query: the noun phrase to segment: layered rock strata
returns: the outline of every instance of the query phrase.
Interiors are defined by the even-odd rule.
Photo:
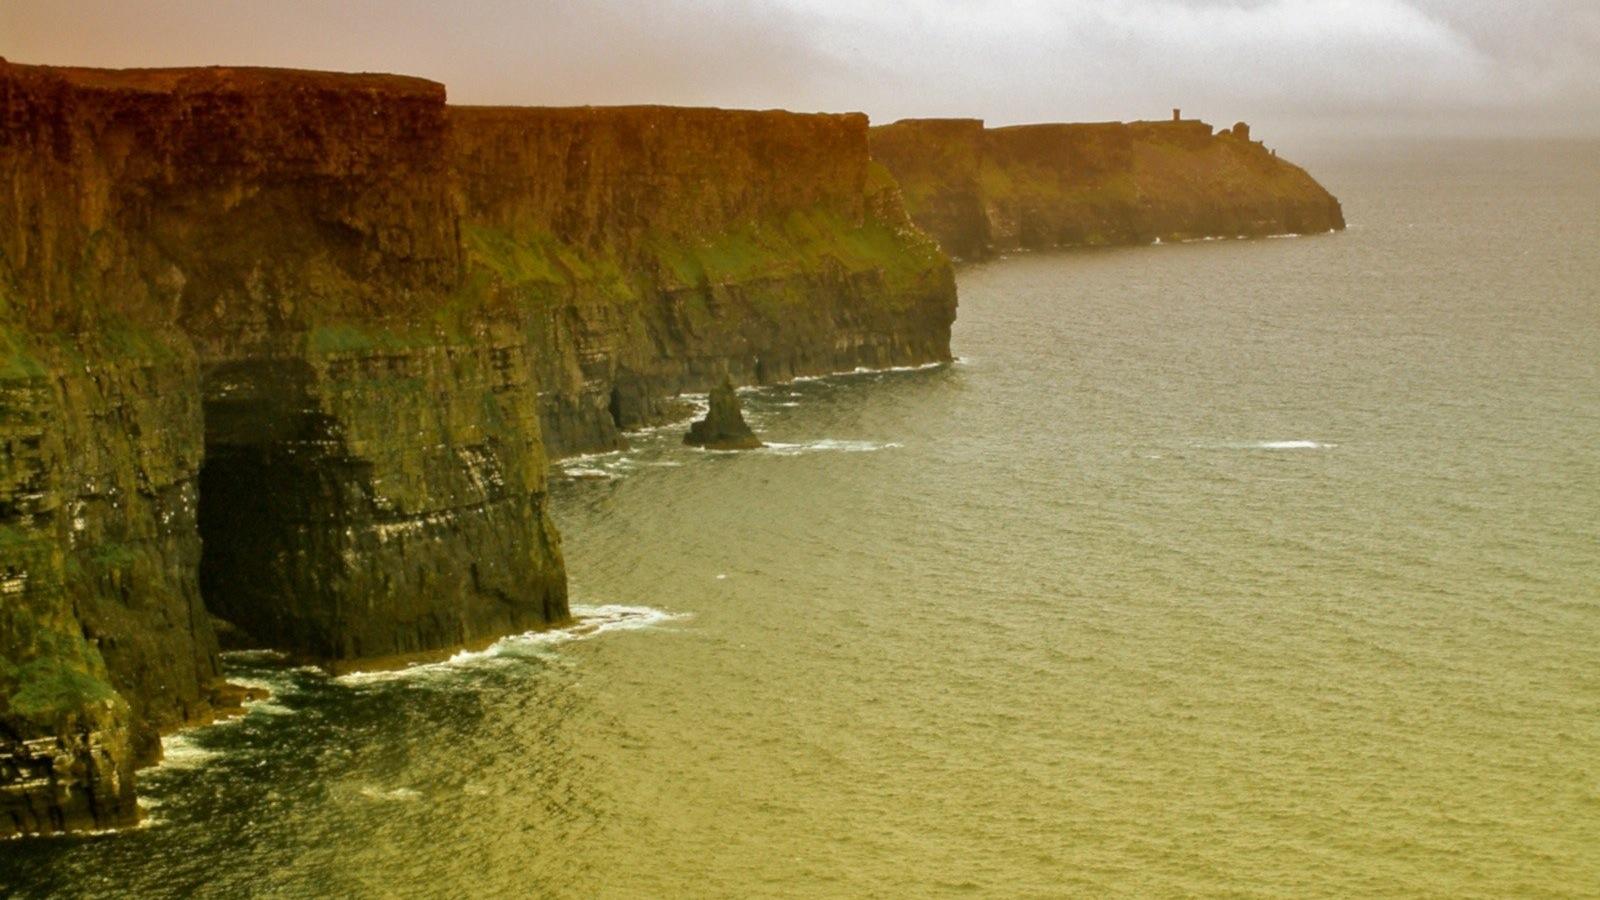
[[[212,718],[219,695],[218,647],[207,611],[239,625],[253,642],[324,662],[433,649],[542,625],[567,615],[559,544],[545,512],[544,467],[525,314],[487,282],[469,277],[461,250],[442,87],[414,79],[238,69],[114,72],[0,65],[0,545],[0,835],[104,827],[134,820],[133,768],[159,754],[158,731]]]
[[[622,447],[625,432],[681,413],[670,397],[710,389],[728,372],[736,384],[773,383],[802,375],[947,361],[957,298],[948,259],[908,220],[893,178],[868,158],[867,119],[863,116],[641,107],[564,109],[454,108],[454,157],[465,202],[463,231],[470,261],[510,284],[533,315],[545,440],[553,456]]]
[[[0,64],[0,585],[0,836],[117,826],[137,818],[133,768],[158,756],[160,731],[208,720],[239,699],[220,682],[217,631],[328,665],[440,650],[558,621],[568,615],[559,540],[546,513],[545,452],[567,453],[620,445],[622,430],[674,413],[674,394],[707,388],[726,371],[742,382],[947,359],[956,297],[948,259],[909,222],[892,179],[868,159],[865,117],[657,109],[448,110],[442,86],[407,78],[243,69],[104,71]]]
[[[1034,125],[989,129],[979,120],[905,120],[872,129],[872,154],[899,179],[912,219],[959,259],[980,260],[1011,250],[1149,243],[1153,241],[1326,232],[1345,227],[1340,203],[1302,169],[1282,159],[1251,136],[1243,122],[1220,133],[1201,121]]]

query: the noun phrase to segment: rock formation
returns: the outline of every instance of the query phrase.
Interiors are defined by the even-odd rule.
[[[563,109],[453,108],[454,155],[466,204],[463,230],[469,259],[511,286],[532,311],[545,441],[553,456],[622,447],[622,431],[668,420],[682,413],[670,397],[711,388],[727,371],[736,383],[769,383],[840,371],[947,361],[957,298],[949,261],[907,218],[893,178],[869,159],[865,116],[637,107]]]
[[[207,610],[243,628],[255,642],[323,662],[434,649],[543,625],[567,616],[560,546],[548,518],[526,313],[468,274],[459,245],[443,88],[413,79],[237,69],[114,72],[0,65],[0,397],[0,834],[109,826],[133,820],[133,767],[159,755],[158,731],[210,719],[221,666]]]
[[[546,442],[560,454],[618,444],[621,429],[660,419],[678,391],[705,389],[724,370],[739,382],[946,359],[956,297],[949,262],[906,218],[895,183],[868,159],[865,117],[683,110],[449,110],[442,86],[417,79],[249,69],[109,71],[0,64],[0,395],[0,836],[112,826],[135,820],[134,768],[159,756],[159,732],[209,719],[239,699],[222,685],[213,615],[252,642],[337,667],[354,660],[435,651],[556,622],[568,616],[560,542],[546,512]]]
[[[1339,203],[1302,169],[1280,159],[1251,138],[1249,126],[1242,122],[1222,133],[1197,120],[1094,124],[1049,124],[986,129],[980,120],[906,120],[872,129],[872,154],[900,181],[912,219],[959,259],[980,260],[1008,250],[1146,243],[1161,240],[1324,232],[1345,227]]]
[[[709,397],[709,410],[703,419],[693,422],[684,439],[685,444],[703,447],[714,450],[744,450],[762,448],[763,444],[744,420],[739,399],[731,381],[725,378],[721,383],[711,390]]]

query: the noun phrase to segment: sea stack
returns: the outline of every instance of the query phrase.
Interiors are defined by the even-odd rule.
[[[710,392],[710,407],[706,417],[693,423],[684,440],[686,444],[699,446],[715,450],[737,450],[756,449],[764,446],[744,420],[737,394],[729,378],[724,377],[723,381]]]

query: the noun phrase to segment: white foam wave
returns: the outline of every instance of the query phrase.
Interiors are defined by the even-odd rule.
[[[882,368],[860,367],[855,368],[850,374],[894,373],[924,371],[944,367],[947,363],[937,362],[916,365],[881,367]]]
[[[1299,449],[1326,449],[1337,445],[1310,440],[1279,440],[1258,442],[1249,446],[1254,449],[1284,450]]]
[[[782,456],[793,456],[815,452],[872,452],[903,447],[899,442],[879,442],[859,440],[820,439],[812,441],[797,443],[772,442],[765,445],[761,452]]]
[[[679,394],[675,399],[685,402],[689,408],[687,415],[673,420],[624,432],[630,438],[645,438],[664,432],[680,430],[697,420],[704,417],[710,408],[709,394],[705,393]],[[572,457],[571,460],[580,460],[584,457]]]
[[[557,464],[564,467],[576,465],[580,466],[592,464],[620,456],[626,451],[618,449],[574,455],[562,458]]]
[[[616,477],[613,473],[599,468],[567,465],[563,467],[563,473],[568,477],[581,480],[608,480]]]
[[[165,769],[181,770],[198,768],[221,754],[217,751],[200,746],[195,740],[195,730],[186,730],[166,735],[161,738],[162,756],[159,766]]]
[[[672,613],[649,607],[608,604],[596,606],[575,605],[571,609],[575,621],[566,627],[525,633],[500,639],[482,650],[459,652],[441,662],[416,664],[402,668],[367,672],[357,671],[337,676],[334,681],[348,686],[456,673],[463,669],[478,665],[504,663],[543,649],[616,631],[639,630],[682,618],[684,614]]]

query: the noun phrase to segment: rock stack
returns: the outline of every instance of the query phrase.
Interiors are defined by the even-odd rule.
[[[686,444],[717,450],[737,450],[756,449],[764,446],[744,420],[737,394],[730,380],[725,377],[721,384],[710,392],[710,407],[706,417],[693,423],[684,440]]]

